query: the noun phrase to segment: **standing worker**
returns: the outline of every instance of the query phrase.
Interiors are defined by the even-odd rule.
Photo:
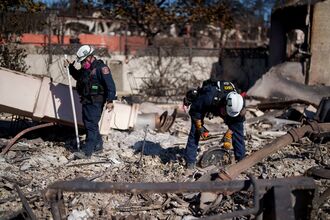
[[[195,169],[198,145],[200,139],[207,139],[209,134],[207,129],[204,126],[204,118],[207,117],[219,116],[224,119],[225,124],[228,126],[228,130],[225,135],[225,140],[224,147],[229,150],[233,144],[235,159],[238,161],[245,157],[244,128],[243,124],[245,120],[243,106],[244,108],[244,101],[242,96],[236,92],[234,85],[230,82],[222,81],[214,81],[208,80],[203,82],[203,86],[200,88],[188,91],[184,100],[184,105],[190,106],[189,114],[191,118],[191,127],[185,151],[185,157],[187,168],[189,170]]]
[[[101,117],[104,105],[106,104],[106,107],[110,112],[113,108],[113,102],[116,98],[116,90],[110,69],[102,60],[98,60],[94,55],[94,49],[88,45],[83,45],[78,50],[76,54],[77,56],[77,62],[80,62],[81,67],[78,71],[74,66],[74,62],[70,63],[66,59],[65,64],[69,66],[70,75],[76,80],[76,87],[77,91],[80,96],[80,101],[82,105],[82,117],[85,129],[86,129],[86,137],[85,144],[82,148],[82,152],[76,152],[75,156],[81,159],[88,158],[95,152],[101,152],[103,149],[103,143],[98,124]]]

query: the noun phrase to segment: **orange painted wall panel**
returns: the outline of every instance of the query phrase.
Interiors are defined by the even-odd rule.
[[[124,51],[126,41],[132,51],[138,48],[144,48],[146,41],[144,37],[135,36],[131,36],[127,37],[127,42],[125,36],[114,36],[102,35],[84,34],[80,34],[79,39],[81,44],[86,44],[93,45],[97,47],[106,47],[113,52]],[[42,46],[48,43],[48,36],[41,34],[23,34],[21,37],[21,43],[26,44],[32,44],[38,46]],[[51,41],[52,44],[60,44],[60,39],[56,36],[52,36]],[[64,36],[64,44],[69,44],[69,36]]]

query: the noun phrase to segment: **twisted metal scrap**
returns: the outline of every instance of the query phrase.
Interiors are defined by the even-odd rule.
[[[295,142],[312,132],[316,132],[321,133],[330,131],[330,123],[326,123],[308,122],[309,123],[299,128],[295,128],[291,129],[288,133],[276,139],[271,143],[267,145],[260,150],[254,153],[235,164],[227,168],[218,175],[222,180],[234,179],[241,173],[261,161],[268,156],[293,142]]]

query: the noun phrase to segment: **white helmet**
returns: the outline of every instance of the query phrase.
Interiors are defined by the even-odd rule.
[[[239,114],[243,107],[243,97],[239,94],[238,93],[233,91],[234,92],[230,92],[226,97],[226,110],[227,114],[231,117],[235,117]]]
[[[76,54],[77,56],[77,61],[80,62],[81,62],[88,57],[88,56],[93,54],[94,50],[94,48],[88,45],[85,45],[81,46],[78,50]]]

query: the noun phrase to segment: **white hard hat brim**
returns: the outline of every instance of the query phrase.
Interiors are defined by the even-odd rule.
[[[83,56],[79,57],[77,57],[77,62],[81,62],[87,58],[89,56],[93,55],[94,53],[94,48],[89,46],[90,48],[90,52],[87,54]]]
[[[87,56],[85,56],[77,58],[77,62],[81,62],[87,58]],[[88,54],[88,56],[89,56],[89,55]]]
[[[227,109],[227,114],[231,117],[235,117],[239,115],[240,112],[234,113],[233,113],[228,110]]]

